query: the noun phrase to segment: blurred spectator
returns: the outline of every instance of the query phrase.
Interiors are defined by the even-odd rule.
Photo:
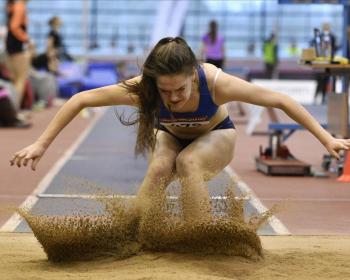
[[[59,62],[55,48],[48,48],[44,53],[38,54],[37,54],[36,50],[36,46],[33,42],[30,47],[31,60],[31,64],[33,68],[40,71],[41,70],[45,70],[43,71],[49,72],[55,75],[59,75]]]
[[[135,45],[132,43],[128,43],[127,48],[127,52],[128,54],[132,54],[135,53]]]
[[[13,105],[16,107],[17,97],[18,95],[15,87],[8,75],[8,72],[6,67],[4,63],[4,58],[2,54],[0,57],[0,87],[2,88],[6,88],[8,95]]]
[[[333,60],[335,54],[338,49],[338,47],[336,43],[336,37],[332,32],[329,23],[324,23],[322,26],[322,31],[320,35],[321,37],[321,44],[323,52],[323,56],[330,56],[331,60]]]
[[[278,52],[278,47],[275,34],[272,33],[267,40],[264,41],[263,48],[263,58],[265,66],[265,73],[267,77],[267,78],[271,79],[275,77],[277,77],[277,66],[279,61]]]
[[[35,99],[34,109],[40,109],[51,106],[54,98],[57,97],[58,91],[58,86],[56,76],[59,73],[58,68],[58,61],[55,53],[55,49],[48,50],[47,52],[39,55],[36,54],[36,48],[35,44],[31,44],[30,52],[32,59],[32,66],[30,72],[30,79]]]
[[[61,35],[59,31],[62,24],[62,22],[60,18],[56,16],[55,16],[50,19],[48,23],[50,27],[50,30],[48,36],[48,44],[47,51],[50,52],[52,51],[56,53],[59,60],[65,60],[72,61],[73,59],[70,54],[67,53],[66,47],[63,41],[63,37]]]
[[[14,104],[11,101],[10,94],[7,88],[0,85],[0,127],[8,127],[23,128],[27,128],[31,126],[32,125],[25,120],[20,119],[17,114]]]
[[[289,57],[291,57],[296,58],[300,56],[300,50],[297,45],[296,41],[293,37],[290,41],[290,43],[288,49],[288,53]]]
[[[30,39],[30,38],[27,32],[28,20],[26,8],[26,3],[30,0],[8,0],[6,5],[7,21],[7,31],[6,42],[7,62],[10,75],[16,89],[17,95],[15,107],[20,109],[24,98],[25,87],[29,72],[30,62],[30,57],[27,49]]]
[[[321,33],[316,27],[314,30],[314,37],[311,41],[311,46],[315,48],[317,56],[326,58],[329,57],[330,61],[332,61],[336,52],[337,52],[338,48],[336,41],[336,37],[331,31],[329,23],[325,23],[322,25],[322,29]],[[318,96],[321,96],[321,104],[326,104],[327,91],[335,89],[335,79],[333,79],[327,75],[323,73],[316,73],[315,75],[317,84],[314,97],[314,103],[317,103]]]
[[[255,44],[254,42],[250,42],[247,46],[246,51],[247,51],[247,55],[250,56],[254,56],[255,54]]]
[[[6,50],[6,46],[5,42],[6,42],[7,31],[7,27],[4,25],[0,25],[0,53],[4,53]]]
[[[26,128],[31,126],[29,122],[26,121],[25,117],[17,112],[16,105],[16,99],[18,95],[15,88],[13,84],[9,79],[7,73],[7,69],[4,63],[5,59],[4,55],[0,55],[0,127],[9,127]]]
[[[314,28],[313,31],[313,36],[311,41],[310,42],[310,47],[313,47],[315,50],[316,57],[320,57],[322,53],[321,46],[321,33],[319,29],[318,28]]]
[[[201,58],[205,60],[208,64],[209,63],[213,64],[219,68],[223,68],[224,64],[225,57],[224,38],[224,37],[219,34],[218,31],[218,25],[216,21],[212,20],[209,24],[209,31],[202,37],[201,54]]]

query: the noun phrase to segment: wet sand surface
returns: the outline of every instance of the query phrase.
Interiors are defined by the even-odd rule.
[[[245,279],[249,280],[256,279],[296,279],[300,280],[339,279],[343,280],[350,279],[350,237],[332,236],[261,236],[262,245],[264,249],[264,259],[256,261],[240,257],[173,253],[143,253],[124,259],[117,259],[112,256],[107,256],[90,261],[84,261],[61,264],[53,264],[49,262],[42,248],[32,233],[0,233],[0,271],[1,279],[134,279]]]

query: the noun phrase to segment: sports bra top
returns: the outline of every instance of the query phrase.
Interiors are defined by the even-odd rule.
[[[218,106],[214,102],[211,94],[208,87],[206,77],[203,69],[201,66],[197,66],[197,71],[199,79],[199,90],[200,98],[198,107],[195,112],[170,112],[161,100],[160,107],[159,123],[166,126],[185,127],[195,127],[203,125],[208,124],[211,118],[214,116],[218,109]]]

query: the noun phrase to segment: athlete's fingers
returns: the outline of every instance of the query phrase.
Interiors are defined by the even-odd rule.
[[[334,157],[338,160],[340,159],[340,156],[338,152],[334,150],[331,152],[332,157],[333,156]]]
[[[15,164],[18,157],[21,153],[21,151],[17,152],[16,152],[13,156],[10,161],[11,165],[14,165]]]
[[[35,171],[36,169],[36,167],[40,159],[40,157],[35,157],[37,158],[33,159],[31,166],[32,170]]]
[[[340,150],[349,150],[350,146],[350,144],[349,144],[345,141],[340,141],[338,144],[337,150],[339,151]]]
[[[347,142],[346,140],[344,144],[348,147],[349,150],[350,148],[350,140],[347,140]]]
[[[27,166],[27,164],[30,159],[29,157],[25,157],[23,160],[23,166]]]
[[[345,145],[342,145],[342,149],[345,150],[349,150],[349,146]]]
[[[10,160],[10,165],[13,166],[15,162],[16,159],[16,155],[14,155]]]
[[[20,166],[21,168],[22,160],[24,157],[24,156],[25,155],[21,154],[17,156],[16,160],[16,164],[19,168]]]

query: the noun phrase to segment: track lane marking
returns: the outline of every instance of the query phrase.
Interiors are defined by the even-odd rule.
[[[72,145],[68,148],[54,165],[40,182],[31,194],[27,198],[19,207],[20,208],[24,207],[30,209],[35,205],[39,198],[38,195],[44,192],[48,187],[54,178],[69,159],[73,154],[89,133],[93,128],[97,122],[105,113],[107,111],[106,108],[100,108],[94,111],[95,114],[92,120],[85,130],[84,130]],[[15,230],[22,220],[19,214],[15,213],[0,227],[0,232],[12,232]]]
[[[250,200],[249,200],[253,207],[260,213],[266,212],[268,209],[258,198],[249,186],[239,178],[239,177],[230,166],[226,166],[224,170],[232,180],[237,182],[237,187],[243,194],[247,194],[249,196]],[[278,235],[291,235],[291,234],[287,228],[277,217],[273,215],[268,220],[269,224],[276,233]]]

